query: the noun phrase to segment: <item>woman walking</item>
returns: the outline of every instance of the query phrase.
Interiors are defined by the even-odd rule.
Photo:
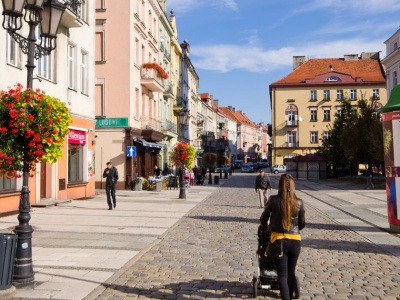
[[[301,242],[300,230],[305,227],[305,212],[302,200],[298,198],[295,193],[295,185],[293,177],[288,174],[282,174],[279,181],[278,195],[271,196],[265,207],[264,211],[260,218],[261,225],[271,231],[270,246],[268,254],[272,256],[277,270],[281,299],[284,300],[291,300],[296,287],[296,280],[295,271],[301,248]]]

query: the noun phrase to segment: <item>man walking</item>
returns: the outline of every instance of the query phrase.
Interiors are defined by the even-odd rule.
[[[260,203],[260,207],[263,209],[269,198],[271,189],[272,189],[271,183],[269,178],[268,175],[264,174],[264,171],[261,169],[258,176],[256,177],[256,181],[255,186],[256,194],[258,191]]]
[[[103,178],[106,178],[106,189],[107,201],[109,208],[109,210],[112,210],[112,204],[111,199],[112,197],[114,209],[116,206],[116,195],[115,197],[116,184],[119,178],[118,175],[118,170],[113,166],[112,166],[111,162],[107,162],[106,164],[107,168],[104,170],[103,174]]]

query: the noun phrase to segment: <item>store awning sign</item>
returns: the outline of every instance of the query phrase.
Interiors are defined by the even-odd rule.
[[[86,132],[72,129],[69,130],[68,139],[68,143],[70,144],[81,145],[85,145],[86,143]]]

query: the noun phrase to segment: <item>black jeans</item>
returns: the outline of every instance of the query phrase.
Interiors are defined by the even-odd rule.
[[[115,183],[111,183],[113,184],[108,184],[106,185],[106,189],[107,201],[109,208],[112,208],[112,204],[111,199],[112,198],[114,205],[116,204],[116,200],[115,191],[116,190]]]
[[[284,239],[282,240],[277,240],[272,244],[270,246],[270,253],[273,257],[274,261],[277,271],[281,297],[282,300],[291,300],[296,286],[296,282],[295,271],[297,263],[301,248],[301,242],[297,240]]]

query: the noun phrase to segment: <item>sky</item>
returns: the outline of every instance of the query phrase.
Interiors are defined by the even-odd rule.
[[[173,8],[176,19],[179,42],[188,41],[190,45],[190,58],[199,77],[199,93],[211,93],[214,99],[219,99],[219,106],[232,106],[244,112],[253,122],[271,123],[271,112],[269,92],[269,85],[289,74],[293,69],[293,56],[304,56],[308,59],[315,58],[341,58],[347,54],[357,54],[381,51],[380,58],[386,57],[386,42],[400,27],[400,0],[167,0],[167,16]]]

